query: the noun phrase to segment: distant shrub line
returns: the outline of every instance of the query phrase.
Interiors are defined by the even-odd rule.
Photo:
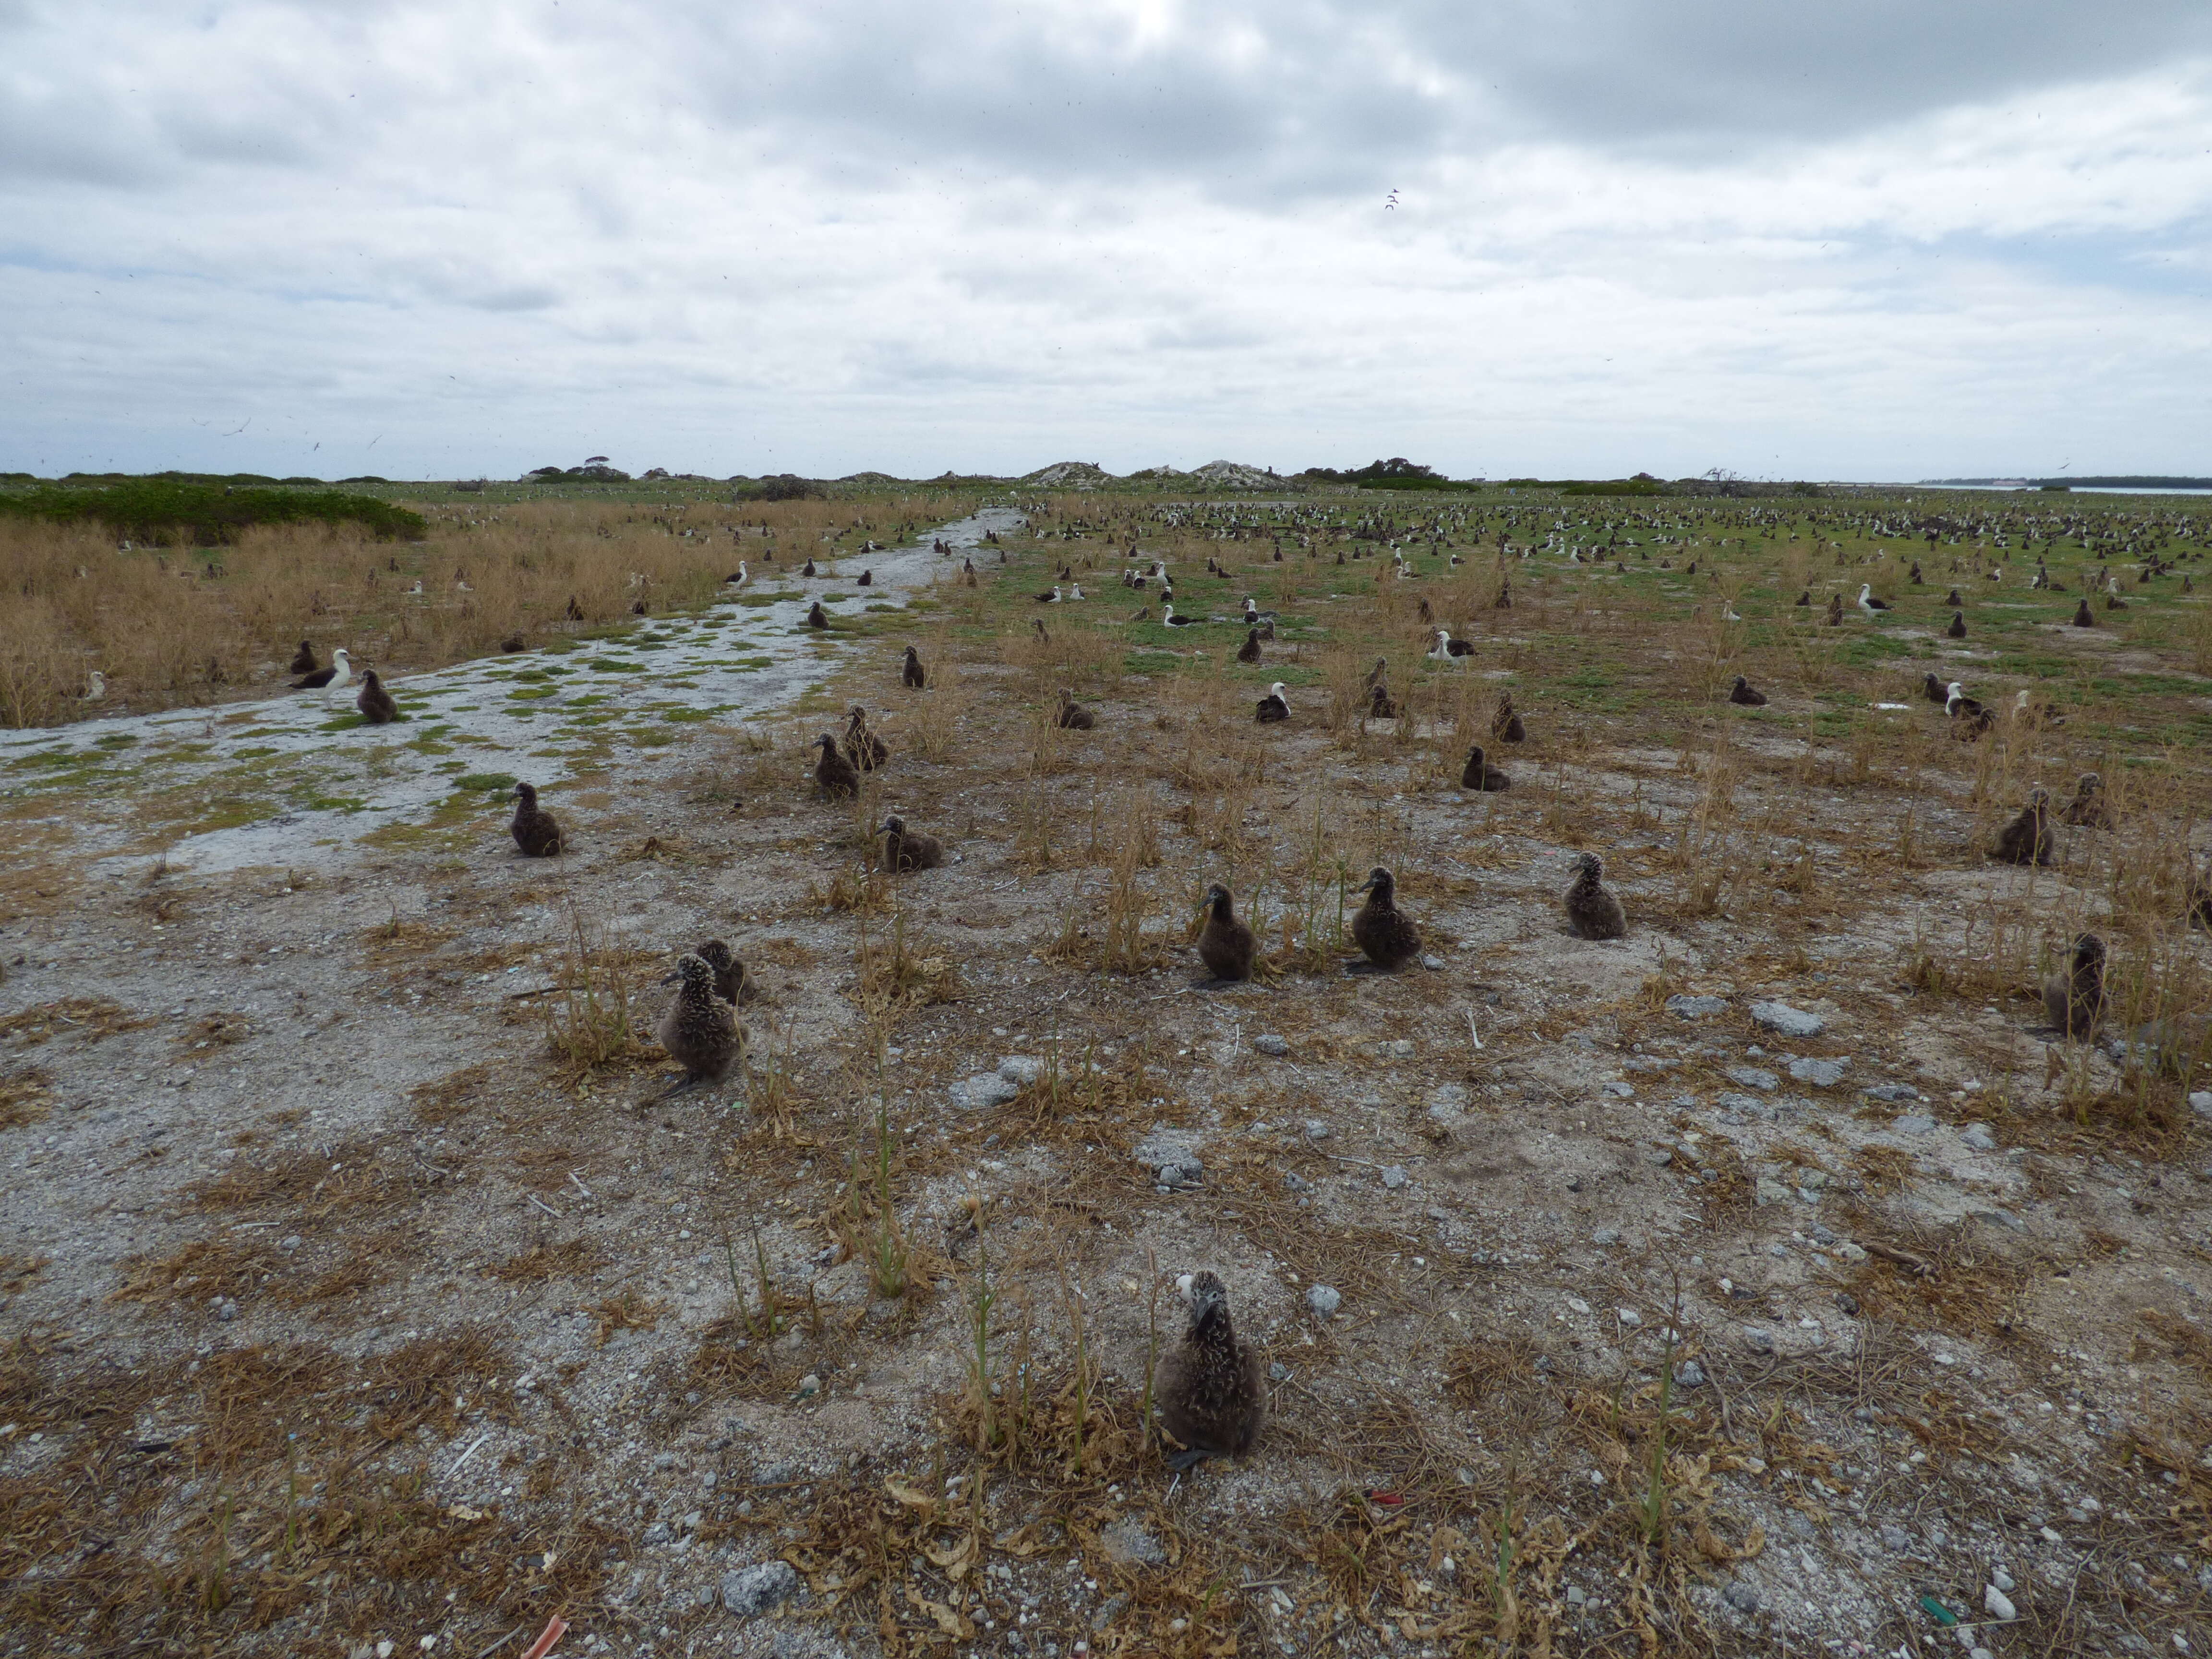
[[[124,537],[155,540],[171,535],[205,547],[234,541],[240,532],[252,526],[317,522],[358,524],[379,539],[422,539],[428,530],[421,514],[368,496],[318,489],[313,490],[151,478],[96,486],[65,484],[0,495],[0,515],[63,523],[98,522]]]

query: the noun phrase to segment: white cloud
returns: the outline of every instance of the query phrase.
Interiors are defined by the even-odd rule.
[[[2079,8],[1701,5],[1657,11],[1618,0],[1549,6],[996,5],[966,16],[893,6],[262,4],[0,8],[0,467],[187,466],[409,476],[505,471],[605,450],[625,464],[711,471],[1019,470],[1076,453],[1120,469],[1230,454],[1286,468],[1404,453],[1462,473],[1693,471],[1889,477],[2051,466],[2203,471],[2208,335],[2203,229],[2212,213],[2212,59],[2201,8],[2143,3],[2090,26]]]

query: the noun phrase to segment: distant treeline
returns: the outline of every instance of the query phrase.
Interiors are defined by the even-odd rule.
[[[234,541],[240,531],[255,525],[296,523],[358,524],[379,539],[419,539],[428,533],[421,514],[369,496],[331,489],[311,479],[316,489],[286,488],[271,479],[265,487],[173,474],[109,483],[94,475],[74,474],[60,483],[0,493],[0,516],[63,523],[98,522],[120,536],[153,542],[176,540],[208,547]]]

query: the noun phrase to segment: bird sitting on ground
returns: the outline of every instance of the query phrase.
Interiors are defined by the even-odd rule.
[[[1364,678],[1364,684],[1370,689],[1383,684],[1387,677],[1386,658],[1378,656],[1374,665]]]
[[[295,676],[312,674],[322,666],[310,641],[303,638],[288,671]]]
[[[1799,599],[1793,603],[1794,608],[1806,608],[1810,606],[1809,590],[1802,590]]]
[[[1172,1468],[1185,1471],[1206,1459],[1240,1456],[1253,1448],[1265,1419],[1267,1398],[1261,1355],[1239,1340],[1231,1326],[1225,1287],[1211,1271],[1180,1277],[1176,1286],[1189,1307],[1189,1322],[1179,1341],[1160,1358],[1155,1381],[1164,1429],[1186,1449],[1168,1459]]]
[[[1946,607],[1955,609],[1962,605],[1963,602],[1957,588],[1954,586],[1947,596],[1943,603]]]
[[[1465,789],[1485,793],[1502,792],[1510,787],[1510,778],[1489,761],[1485,750],[1480,744],[1471,746],[1462,775],[1461,787]]]
[[[746,561],[740,561],[737,571],[726,579],[725,586],[735,588],[741,588],[748,583],[749,580],[748,566]]]
[[[527,783],[517,783],[518,805],[509,828],[516,844],[525,855],[534,857],[553,856],[564,851],[564,838],[554,816],[538,806],[536,787]]]
[[[2000,830],[1988,854],[1994,860],[2018,865],[2047,866],[2050,862],[2053,839],[2049,827],[2047,792],[2039,784],[2031,788],[2027,804],[2019,814]]]
[[[1372,867],[1365,882],[1354,890],[1366,892],[1366,900],[1352,919],[1352,938],[1374,967],[1388,971],[1397,969],[1419,955],[1421,936],[1415,923],[1395,906],[1395,877],[1386,866]]]
[[[659,1097],[665,1100],[698,1085],[720,1081],[744,1052],[746,1039],[731,1004],[715,994],[715,969],[698,955],[686,953],[678,960],[679,987],[677,996],[656,1030],[656,1036],[671,1059],[684,1067],[685,1078]]]
[[[2094,628],[2097,624],[2086,596],[2078,601],[2076,611],[2072,619],[2072,625],[2078,628]]]
[[[1748,707],[1764,707],[1769,702],[1766,696],[1751,686],[1744,676],[1736,675],[1727,700],[1732,704]]]
[[[706,962],[714,973],[714,994],[734,1006],[741,1002],[755,1000],[758,994],[751,975],[734,955],[727,943],[719,938],[707,940],[695,946],[692,953]],[[663,983],[675,983],[679,976],[672,972]]]
[[[1501,693],[1491,722],[1491,735],[1499,741],[1517,743],[1526,740],[1526,729],[1521,716],[1514,708],[1510,693]]]
[[[1842,603],[1840,593],[1832,594],[1824,618],[1824,625],[1839,626],[1842,619]]]
[[[895,815],[885,819],[884,867],[900,872],[939,868],[943,861],[943,845],[937,837],[908,831],[902,818]]]
[[[1931,672],[1925,673],[1923,680],[1923,695],[1928,701],[1941,705],[1948,703],[1951,690]]]
[[[810,556],[806,561],[800,574],[803,578],[813,579],[817,574],[814,560]]]
[[[1048,644],[1052,636],[1041,620],[1032,617],[1032,628],[1040,642]]]
[[[1275,623],[1279,618],[1277,611],[1259,610],[1255,600],[1249,595],[1244,598],[1243,619],[1248,627]]]
[[[1872,597],[1871,584],[1863,584],[1861,593],[1857,601],[1858,607],[1870,617],[1876,616],[1891,609],[1886,601]]]
[[[1602,863],[1596,855],[1587,852],[1578,854],[1574,862],[1576,878],[1565,896],[1564,905],[1571,930],[1583,939],[1601,940],[1625,938],[1626,930],[1625,911],[1617,896],[1602,884]]]
[[[1047,592],[1038,593],[1033,596],[1037,604],[1055,604],[1062,602],[1060,587],[1056,584]]]
[[[908,645],[905,649],[901,674],[902,685],[908,689],[924,689],[926,683],[926,672],[915,647]]]
[[[864,569],[856,580],[856,586],[869,586],[872,585],[872,571]]]
[[[870,771],[885,763],[891,756],[888,745],[868,726],[864,707],[855,704],[849,710],[848,725],[842,740],[842,746],[848,757],[861,771]]]
[[[1250,979],[1256,954],[1256,939],[1251,928],[1234,914],[1231,895],[1226,888],[1218,884],[1208,888],[1201,904],[1209,914],[1196,944],[1200,958],[1217,981],[1240,981]]]
[[[836,735],[825,733],[815,741],[823,752],[815,769],[816,779],[824,792],[832,796],[850,796],[856,793],[860,782],[858,768],[841,751]]]
[[[2109,830],[2114,827],[2104,784],[2100,774],[2093,771],[2083,774],[2078,781],[2076,795],[2065,805],[2062,815],[2065,823],[2072,826]]]
[[[1396,718],[1399,712],[1398,705],[1390,695],[1386,684],[1378,682],[1370,687],[1369,692],[1370,702],[1366,717],[1378,720]]]
[[[1437,629],[1435,632],[1436,643],[1426,654],[1429,660],[1450,661],[1472,656],[1474,648],[1470,642],[1453,639],[1446,629]]]
[[[1195,624],[1197,621],[1195,617],[1180,617],[1175,614],[1171,599],[1163,597],[1161,623],[1170,627],[1185,627]]]
[[[1257,664],[1261,659],[1261,651],[1259,630],[1255,626],[1248,629],[1248,638],[1237,652],[1237,660],[1246,665]]]
[[[1063,687],[1059,693],[1059,707],[1054,718],[1054,725],[1060,729],[1077,730],[1091,730],[1095,725],[1095,717],[1091,711],[1078,703],[1074,699],[1071,690]]]
[[[335,693],[350,682],[350,661],[348,651],[342,647],[333,651],[331,665],[308,673],[291,683],[293,690],[322,689]]]
[[[1967,635],[1962,611],[1954,611],[1954,617],[1945,630],[1948,636],[1954,640],[1964,640]]]
[[[1278,682],[1272,685],[1269,692],[1257,702],[1255,711],[1255,722],[1263,724],[1285,722],[1290,717],[1289,707],[1284,695],[1285,683]]]
[[[2048,1020],[2069,1040],[2089,1040],[2102,1023],[2106,1009],[2105,975],[2107,948],[2095,934],[2083,933],[2075,940],[2066,971],[2046,978],[2041,989]]]
[[[805,626],[817,629],[827,629],[830,626],[829,619],[820,603],[817,599],[811,604],[805,621]]]
[[[358,710],[368,724],[380,725],[392,722],[398,716],[397,701],[382,684],[376,671],[369,670],[363,674],[363,682],[356,701]]]

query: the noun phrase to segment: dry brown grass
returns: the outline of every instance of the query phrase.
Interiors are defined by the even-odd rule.
[[[0,1036],[15,1037],[22,1047],[38,1046],[57,1036],[75,1035],[88,1044],[96,1043],[112,1035],[154,1024],[154,1019],[135,1016],[111,999],[100,997],[72,997],[34,1006],[0,1019]]]
[[[24,1127],[44,1120],[52,1109],[51,1073],[37,1066],[17,1066],[0,1075],[0,1129]]]

